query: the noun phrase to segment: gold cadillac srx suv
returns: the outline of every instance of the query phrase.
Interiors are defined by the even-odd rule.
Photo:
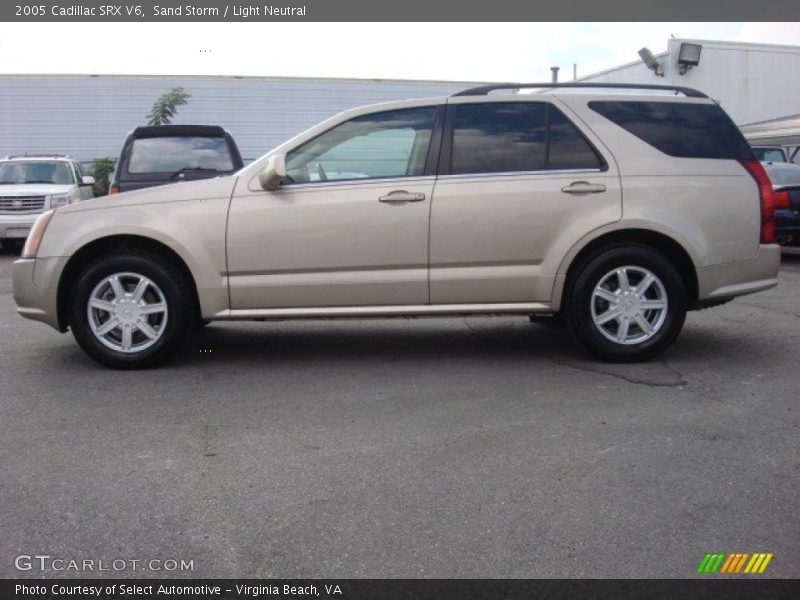
[[[57,208],[40,216],[14,269],[14,293],[19,313],[63,331],[71,329],[80,346],[99,363],[120,369],[153,365],[172,354],[195,325],[210,320],[501,314],[561,317],[589,350],[609,361],[636,361],[650,358],[667,348],[680,332],[687,311],[776,286],[780,254],[774,243],[773,187],[743,137],[720,106],[700,92],[686,88],[613,84],[508,84],[471,89],[451,97],[387,103],[346,111],[295,137],[232,176],[146,189]],[[520,88],[540,88],[540,93],[519,93]]]

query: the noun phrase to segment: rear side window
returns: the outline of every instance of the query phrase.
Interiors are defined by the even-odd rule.
[[[550,170],[602,168],[603,164],[601,159],[575,126],[555,107],[545,102],[521,102],[515,103],[460,104],[453,106],[453,133],[450,174],[518,172]]]
[[[132,174],[174,172],[185,170],[231,171],[234,167],[227,141],[224,137],[190,136],[170,136],[168,137],[138,138],[133,141],[128,162],[128,173]]]
[[[742,134],[719,105],[648,101],[591,101],[589,107],[662,152],[674,157],[749,160],[753,158],[750,148]]]

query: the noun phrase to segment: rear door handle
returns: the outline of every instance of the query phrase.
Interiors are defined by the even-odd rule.
[[[417,202],[425,200],[425,193],[411,193],[404,190],[395,190],[386,195],[378,197],[380,202],[389,203],[396,203]]]
[[[576,181],[567,186],[561,188],[561,192],[576,195],[586,195],[596,193],[601,193],[606,192],[606,186],[602,184],[592,184],[586,181]]]

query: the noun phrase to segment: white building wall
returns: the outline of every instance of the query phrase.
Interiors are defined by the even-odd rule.
[[[146,117],[157,98],[174,87],[183,87],[191,96],[186,105],[179,107],[174,124],[219,124],[231,132],[245,160],[256,158],[280,143],[324,119],[348,108],[376,102],[432,96],[446,96],[483,82],[453,82],[349,79],[168,76],[0,75],[0,155],[31,153],[54,153],[69,154],[83,161],[105,156],[116,156],[127,133],[136,126],[146,124]]]
[[[718,100],[726,111],[739,126],[746,124],[800,113],[800,47],[677,39],[670,39],[666,53],[657,57],[664,70],[664,77],[658,77],[638,61],[586,77],[582,81],[661,84],[677,85],[695,88]],[[681,42],[698,43],[702,45],[700,64],[683,75],[679,74],[677,60]]]

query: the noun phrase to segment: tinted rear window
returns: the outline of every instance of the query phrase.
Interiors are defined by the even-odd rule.
[[[650,101],[593,101],[588,104],[594,110],[652,146],[669,155],[677,157],[745,160],[753,158],[750,148],[740,131],[721,108],[717,105]]]
[[[234,168],[229,148],[226,139],[221,137],[181,136],[173,137],[141,138],[133,140],[127,169],[130,174],[174,172],[184,169],[199,169],[213,171],[230,171]]]
[[[454,106],[451,174],[519,172],[567,169],[598,169],[603,167],[602,161],[576,127],[555,107],[545,102],[520,102],[516,103],[492,103],[460,104]]]

